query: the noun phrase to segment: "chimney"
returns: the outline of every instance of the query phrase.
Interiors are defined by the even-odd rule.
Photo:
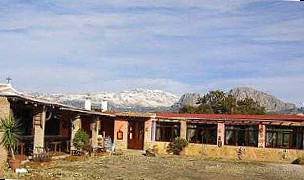
[[[106,100],[102,100],[101,103],[101,111],[104,112],[108,110],[108,102]]]
[[[90,96],[88,95],[85,100],[85,108],[84,106],[85,110],[87,110],[91,111],[92,109],[92,102]]]

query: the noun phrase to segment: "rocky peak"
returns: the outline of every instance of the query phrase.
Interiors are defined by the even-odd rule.
[[[266,93],[261,91],[246,87],[238,87],[229,91],[228,93],[236,97],[238,100],[243,99],[247,97],[251,98],[255,101],[259,103],[260,105],[265,107],[267,111],[272,112],[276,112],[285,110],[290,109],[294,109],[296,108],[295,104],[290,103],[286,103],[280,100],[272,95]]]
[[[236,97],[238,100],[246,98],[246,97],[251,98],[256,101],[262,106],[265,107],[268,112],[276,112],[283,111],[296,108],[295,104],[290,103],[286,103],[271,95],[261,91],[246,87],[238,87],[226,92]],[[196,101],[201,97],[199,94],[195,93],[187,93],[189,94],[184,94],[177,103],[172,106],[172,110],[175,111],[186,105],[197,106]]]

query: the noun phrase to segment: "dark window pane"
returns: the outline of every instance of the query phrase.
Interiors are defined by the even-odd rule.
[[[206,124],[192,123],[188,123],[187,126],[187,140],[191,143],[195,143],[212,144],[216,144],[217,142],[217,125],[215,124]]]
[[[225,143],[226,145],[245,146],[257,146],[258,144],[258,126],[256,125],[226,125],[225,128]]]
[[[158,141],[172,141],[175,137],[179,137],[180,135],[180,123],[178,122],[157,122],[156,125],[156,133],[155,140]]]
[[[266,147],[283,148],[289,148],[298,149],[302,149],[303,145],[303,127],[296,127],[284,126],[280,126],[268,125],[270,126],[266,126]]]

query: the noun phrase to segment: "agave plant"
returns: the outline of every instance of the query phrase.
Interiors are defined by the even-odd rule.
[[[14,150],[16,147],[17,143],[20,138],[21,133],[20,129],[21,125],[19,122],[19,120],[14,120],[16,119],[10,117],[6,117],[0,120],[0,128],[3,133],[2,138],[0,144],[6,147],[11,154],[13,160],[15,160],[15,157]]]

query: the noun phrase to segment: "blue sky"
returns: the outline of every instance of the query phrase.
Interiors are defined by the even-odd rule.
[[[0,0],[0,78],[4,83],[6,76],[11,76],[15,87],[20,90],[27,91],[37,91],[53,93],[64,92],[117,91],[126,89],[139,88],[159,89],[176,93],[194,92],[203,93],[215,89],[227,90],[239,86],[247,86],[268,92],[286,101],[302,104],[304,96],[304,2],[264,1],[238,1],[232,0],[228,1],[160,0],[148,1],[92,0],[88,1],[78,0],[54,0],[50,1],[24,0]]]

